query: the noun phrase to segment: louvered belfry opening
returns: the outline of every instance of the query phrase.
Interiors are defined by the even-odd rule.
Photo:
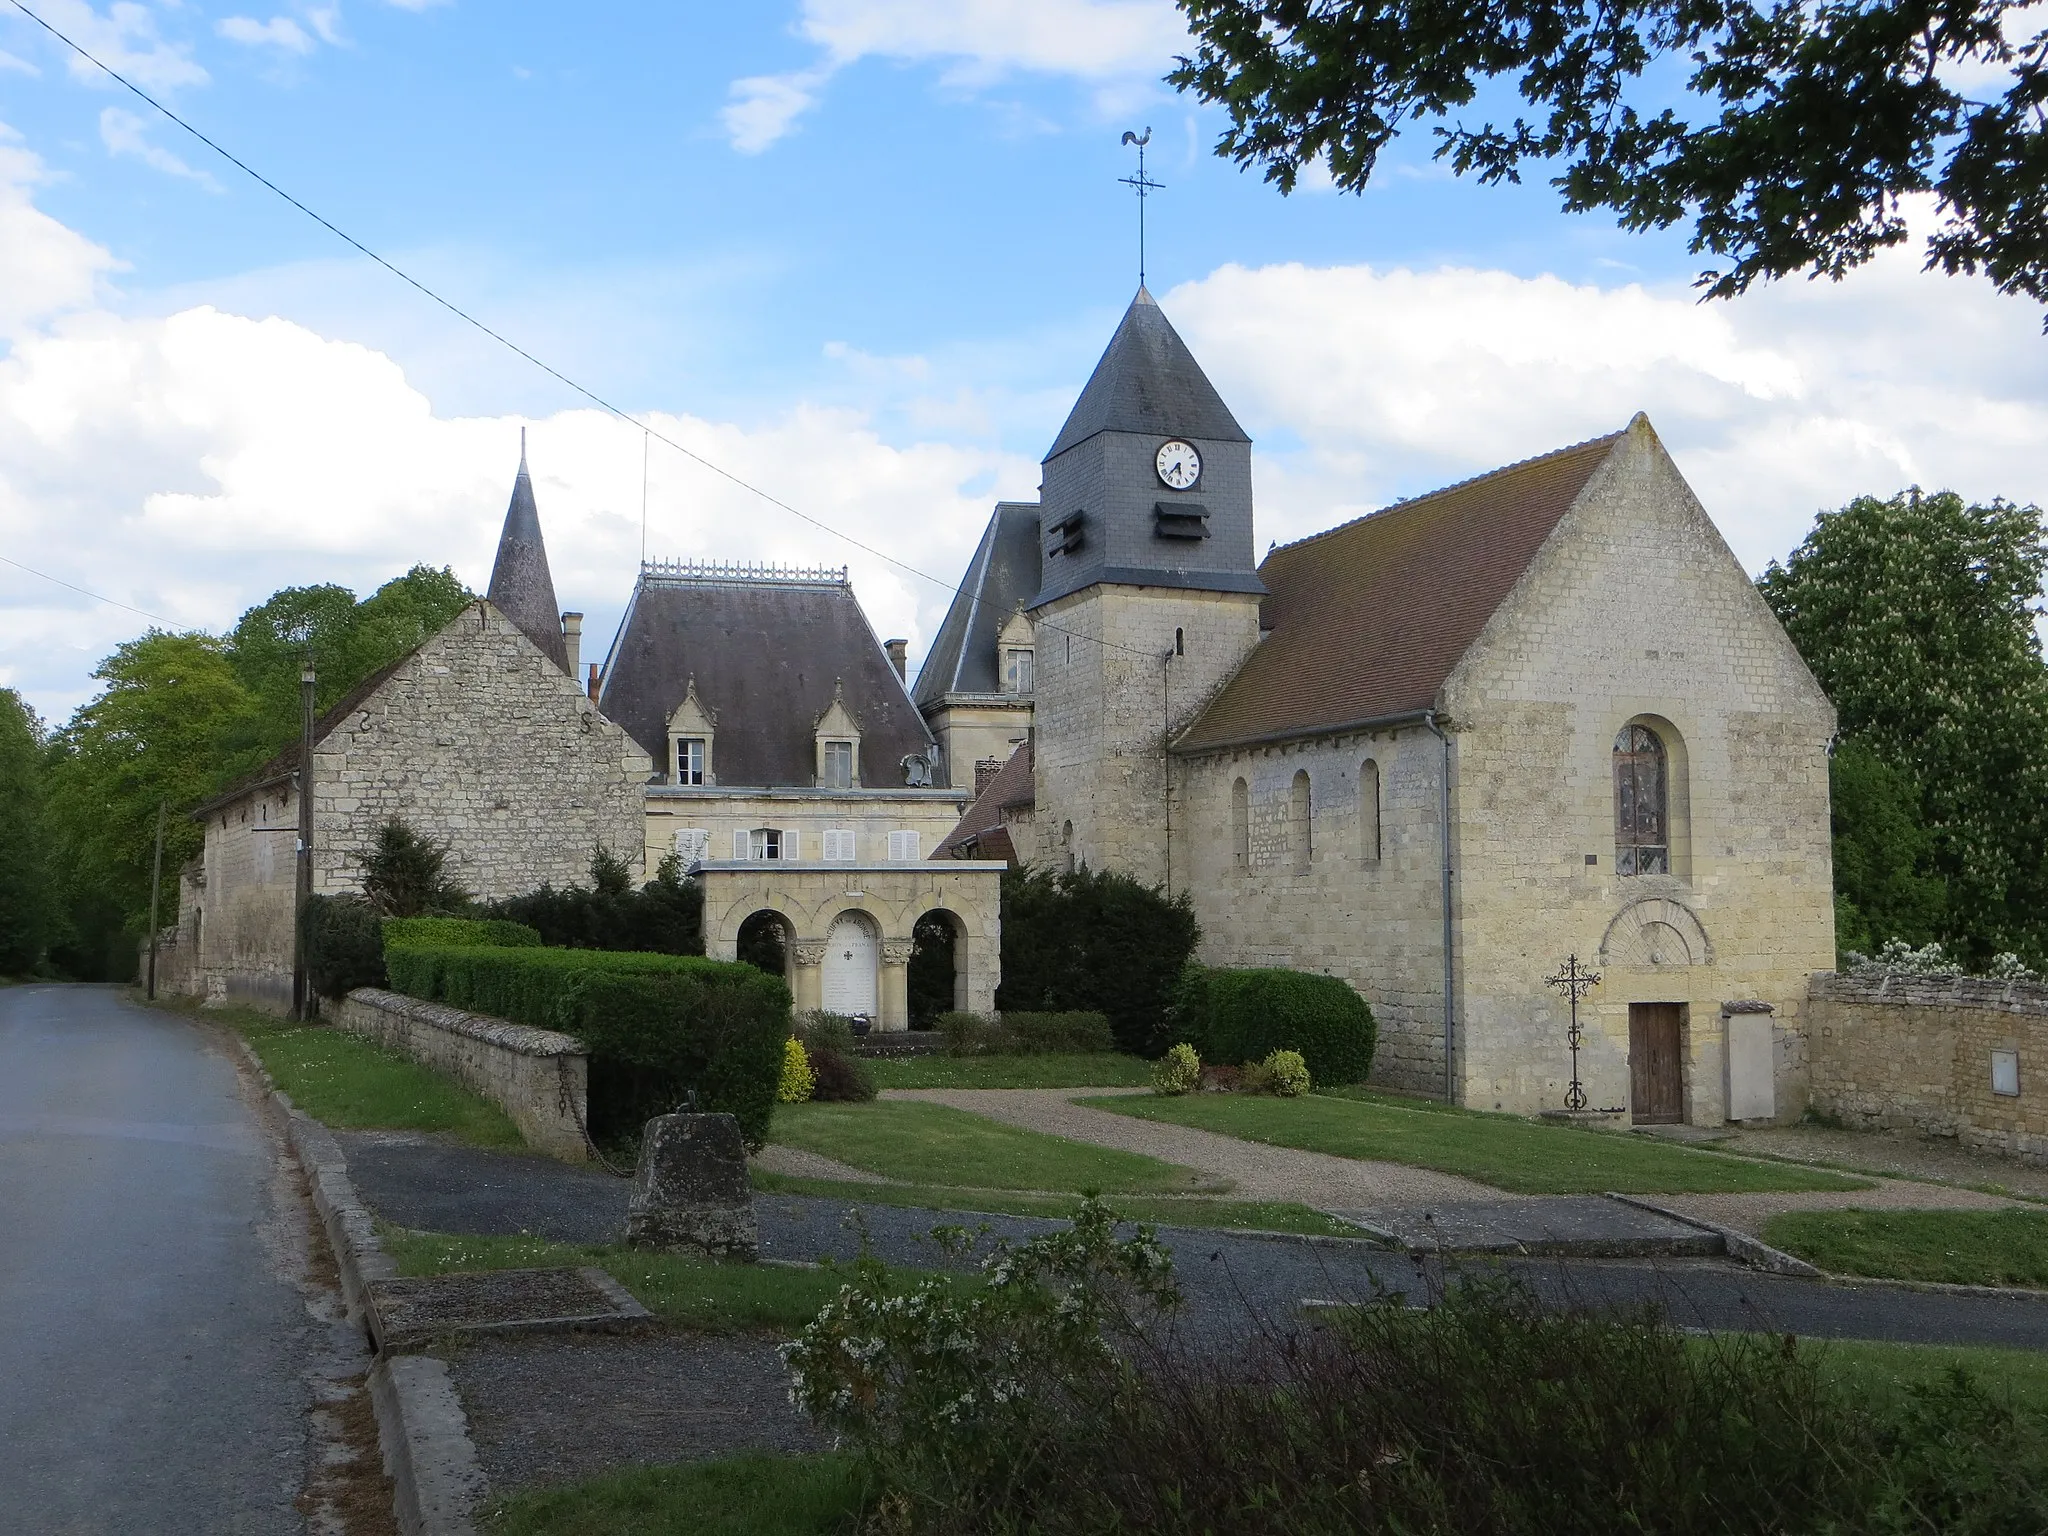
[[[1669,873],[1667,792],[1668,772],[1666,747],[1656,733],[1643,725],[1625,726],[1615,739],[1614,762],[1617,869],[1622,876]]]

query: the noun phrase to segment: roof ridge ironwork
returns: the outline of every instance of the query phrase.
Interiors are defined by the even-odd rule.
[[[760,583],[765,584],[850,586],[849,567],[786,565],[770,562],[676,559],[672,560],[642,560],[640,568],[641,579],[662,582]]]

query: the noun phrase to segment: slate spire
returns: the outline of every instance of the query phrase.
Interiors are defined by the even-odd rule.
[[[522,429],[521,457],[487,593],[488,600],[538,646],[566,675],[569,671],[568,657],[526,458]]]
[[[1106,431],[1235,442],[1251,441],[1149,292],[1141,286],[1046,458],[1052,459],[1098,433]]]

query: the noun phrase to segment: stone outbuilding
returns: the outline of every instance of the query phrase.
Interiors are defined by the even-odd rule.
[[[640,866],[648,757],[621,728],[605,718],[574,678],[576,614],[557,615],[529,474],[522,456],[488,599],[478,601],[401,659],[361,683],[316,721],[312,767],[314,892],[330,895],[360,889],[362,858],[392,818],[449,846],[446,873],[469,893],[489,900],[587,879],[594,846],[602,844]],[[291,1005],[300,753],[296,743],[193,813],[206,827],[203,854],[184,874],[174,980],[191,993],[283,1011]]]

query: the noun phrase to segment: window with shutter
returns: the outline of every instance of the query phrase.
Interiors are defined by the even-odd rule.
[[[918,831],[893,831],[888,834],[888,856],[891,861],[914,862],[920,858]]]
[[[771,828],[760,828],[743,835],[747,838],[750,858],[763,861],[795,858],[795,835]],[[736,841],[742,835],[736,833]]]
[[[853,862],[856,858],[856,832],[846,829],[828,829],[822,832],[822,859],[829,862]]]
[[[752,858],[751,844],[752,834],[744,830],[735,830],[733,834],[733,859],[738,860],[746,860]]]
[[[708,829],[696,828],[678,829],[674,834],[673,843],[674,851],[686,870],[708,858],[708,849],[711,835]]]

